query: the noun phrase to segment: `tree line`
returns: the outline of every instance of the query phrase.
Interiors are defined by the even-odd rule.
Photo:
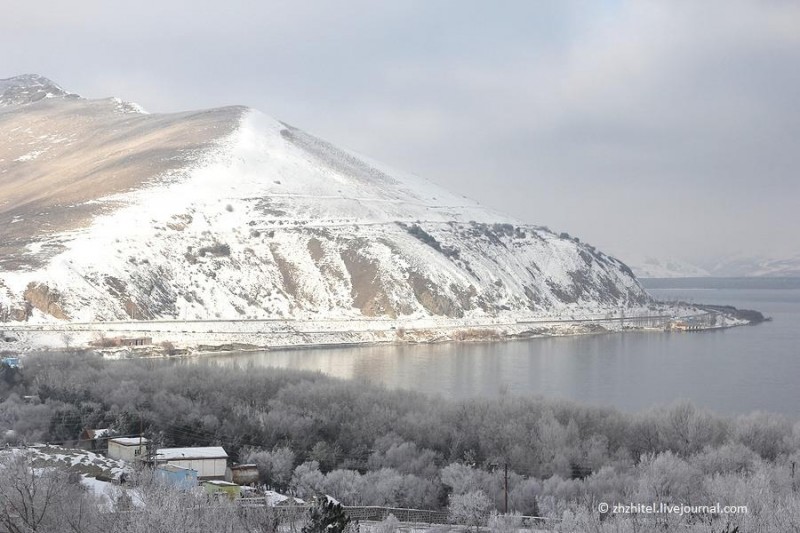
[[[347,505],[375,505],[444,509],[456,499],[487,502],[487,509],[503,510],[507,497],[509,511],[604,527],[616,523],[635,524],[637,520],[660,520],[665,523],[713,523],[716,531],[758,522],[764,531],[785,531],[800,528],[799,472],[800,424],[784,416],[762,412],[734,417],[719,416],[684,402],[633,414],[570,402],[506,395],[498,398],[452,401],[405,391],[392,391],[362,382],[337,380],[315,373],[254,367],[240,368],[157,360],[108,361],[88,353],[29,355],[23,369],[3,369],[0,378],[0,435],[5,443],[42,442],[73,443],[83,427],[109,427],[126,436],[142,431],[163,446],[222,445],[236,461],[257,463],[264,484],[303,497],[328,493]],[[608,517],[597,514],[599,502],[641,502],[748,505],[747,515],[719,516]]]

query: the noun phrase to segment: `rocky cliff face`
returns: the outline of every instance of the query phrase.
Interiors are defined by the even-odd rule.
[[[133,105],[114,99],[85,101],[37,78],[0,80],[0,215],[0,318],[11,320],[48,318],[78,320],[144,319],[399,318],[457,318],[533,317],[561,312],[595,314],[648,305],[650,299],[624,264],[575,239],[486,210],[477,203],[344,150],[250,109],[234,108],[164,115],[146,115]]]

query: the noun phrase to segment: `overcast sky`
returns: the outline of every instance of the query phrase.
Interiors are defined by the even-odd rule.
[[[344,146],[432,180],[527,222],[571,233],[625,259],[648,255],[697,261],[723,254],[793,255],[800,253],[800,2],[779,0],[550,2],[529,0],[500,2],[457,0],[276,1],[142,0],[134,3],[109,0],[41,0],[34,2],[7,0],[0,23],[0,78],[37,72],[86,97],[121,96],[155,113],[243,103]]]

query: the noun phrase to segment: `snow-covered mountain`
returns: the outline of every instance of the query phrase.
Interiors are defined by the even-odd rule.
[[[659,259],[651,257],[640,259],[625,258],[638,278],[679,278],[702,277],[800,277],[800,255],[779,259],[754,256],[733,255],[719,258],[710,261],[704,262],[700,266],[678,259]]]
[[[660,259],[648,256],[640,259],[631,260],[629,257],[625,259],[630,264],[633,271],[638,278],[673,278],[696,277],[705,277],[710,275],[708,271],[702,268],[684,261],[675,258],[665,259]]]
[[[589,245],[503,216],[432,184],[347,151],[251,109],[235,107],[171,114],[146,114],[137,106],[117,99],[87,100],[68,93],[44,77],[24,76],[0,81],[0,320],[13,321],[65,319],[75,321],[143,319],[397,318],[532,316],[557,312],[612,312],[646,305],[651,301],[628,267]]]
[[[708,264],[707,268],[713,276],[724,277],[800,277],[800,254],[791,257],[777,258],[737,255],[721,258]]]

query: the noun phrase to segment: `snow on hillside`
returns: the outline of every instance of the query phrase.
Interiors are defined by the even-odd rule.
[[[123,473],[131,473],[133,469],[123,461],[115,460],[87,450],[51,445],[38,444],[20,448],[7,448],[4,453],[17,454],[26,454],[34,465],[39,468],[57,468],[94,477],[100,476],[109,479],[119,479]]]
[[[0,303],[13,308],[23,298],[45,315],[80,321],[169,318],[193,319],[336,318],[445,316],[449,317],[490,316],[510,312],[532,315],[568,310],[610,310],[647,305],[648,297],[624,265],[592,248],[537,227],[522,225],[420,179],[383,168],[252,110],[243,116],[239,128],[185,173],[169,173],[149,186],[95,200],[112,208],[84,228],[55,234],[28,246],[29,255],[45,248],[64,249],[41,269],[3,273]]]

